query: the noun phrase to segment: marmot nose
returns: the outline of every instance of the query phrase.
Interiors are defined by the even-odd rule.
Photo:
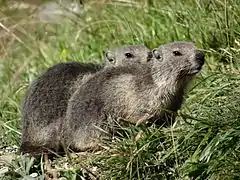
[[[205,58],[205,57],[202,51],[198,50],[195,50],[195,57],[199,64],[200,63],[202,66],[204,64]]]

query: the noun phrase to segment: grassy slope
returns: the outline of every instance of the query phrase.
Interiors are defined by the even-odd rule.
[[[20,132],[20,103],[28,84],[38,75],[53,64],[70,59],[94,61],[96,59],[101,59],[101,52],[109,48],[129,44],[145,44],[151,48],[156,47],[161,44],[179,40],[193,41],[206,52],[206,63],[204,69],[190,88],[187,98],[174,127],[162,129],[152,127],[147,129],[143,127],[130,127],[125,130],[128,137],[118,138],[109,143],[110,148],[97,155],[93,155],[89,163],[93,166],[99,167],[102,171],[101,176],[105,179],[151,179],[184,179],[189,175],[198,179],[236,179],[240,178],[240,88],[240,12],[239,8],[240,4],[238,0],[187,1],[161,0],[149,1],[149,8],[144,9],[140,7],[129,8],[122,6],[107,5],[107,6],[97,5],[87,13],[93,19],[89,21],[79,20],[73,24],[55,26],[31,25],[29,20],[23,19],[17,20],[5,20],[6,16],[1,16],[1,23],[15,34],[8,34],[8,40],[1,38],[1,43],[0,80],[1,85],[0,90],[1,97],[0,102],[0,146],[19,144]],[[75,169],[64,174],[67,178],[74,177],[79,170]],[[140,128],[143,133],[141,138],[137,142],[134,137],[138,134]]]

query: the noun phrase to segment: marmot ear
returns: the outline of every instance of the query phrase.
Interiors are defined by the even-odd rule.
[[[160,60],[162,59],[160,52],[158,48],[154,48],[152,51],[153,56],[157,59]]]
[[[111,51],[107,51],[106,53],[105,51],[105,60],[106,60],[111,63],[115,63],[115,60],[114,55]]]

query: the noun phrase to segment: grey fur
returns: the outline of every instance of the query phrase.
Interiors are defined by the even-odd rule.
[[[105,53],[106,65],[105,67],[120,66],[126,66],[131,65],[136,63],[139,64],[146,64],[148,59],[147,58],[146,56],[151,56],[151,52],[150,51],[146,46],[142,45],[126,45],[119,48],[113,49],[108,51]],[[148,51],[148,55],[147,53]]]
[[[25,153],[30,152],[40,153],[42,151],[46,151],[49,149],[53,149],[59,145],[54,143],[59,139],[58,132],[60,128],[60,123],[59,119],[65,116],[67,104],[70,97],[72,93],[70,88],[74,85],[76,78],[83,78],[84,75],[88,73],[94,73],[102,68],[100,65],[92,64],[84,64],[76,62],[70,62],[66,63],[61,63],[54,66],[50,68],[33,82],[28,89],[23,103],[22,112],[22,136],[20,148],[20,151]]]
[[[187,42],[176,42],[165,45],[153,50],[154,57],[147,64],[136,64],[123,67],[110,67],[100,71],[84,82],[78,90],[74,93],[69,101],[66,117],[63,128],[63,140],[65,146],[78,151],[82,151],[97,148],[105,126],[113,124],[113,120],[119,119],[136,124],[146,123],[155,119],[166,120],[165,117],[169,110],[175,112],[180,108],[183,101],[183,96],[187,86],[196,73],[200,71],[204,61],[204,56],[202,52],[198,50],[193,43]]]
[[[79,88],[83,80],[89,78],[93,74],[105,67],[119,66],[124,64],[127,59],[127,64],[135,63],[135,59],[142,53],[147,54],[150,50],[144,46],[140,45],[134,46],[125,46],[108,52],[114,54],[114,61],[111,61],[105,56],[105,65],[87,64],[72,62],[58,64],[50,68],[31,84],[26,94],[23,105],[22,112],[22,136],[21,140],[20,151],[24,153],[33,153],[37,154],[43,152],[47,152],[50,150],[56,151],[60,148],[59,139],[59,130],[60,132],[62,118],[65,117],[68,101],[75,90],[75,88]],[[125,52],[132,53],[134,57],[128,58],[124,56]]]

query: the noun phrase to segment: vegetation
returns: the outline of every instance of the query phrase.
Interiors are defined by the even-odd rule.
[[[79,179],[89,174],[97,176],[101,179],[219,179],[240,179],[240,42],[240,2],[236,0],[184,0],[180,1],[168,0],[153,0],[122,3],[118,0],[103,3],[90,1],[86,4],[87,10],[83,16],[73,22],[68,22],[56,25],[50,24],[41,24],[23,10],[11,11],[2,6],[0,13],[0,51],[1,55],[0,68],[0,147],[19,145],[21,132],[20,119],[21,101],[29,84],[39,75],[49,67],[57,63],[72,60],[91,62],[96,62],[103,58],[102,51],[125,44],[144,44],[151,48],[173,41],[194,41],[199,48],[203,49],[206,55],[206,62],[203,69],[189,89],[186,99],[175,124],[169,128],[143,127],[122,127],[123,132],[113,139],[105,139],[106,145],[103,151],[89,155],[83,160],[73,159],[71,168],[59,170],[60,175],[69,179]],[[42,163],[21,155],[11,164],[9,173],[4,175],[5,179],[10,179],[27,177],[34,172],[42,180],[44,171]]]

